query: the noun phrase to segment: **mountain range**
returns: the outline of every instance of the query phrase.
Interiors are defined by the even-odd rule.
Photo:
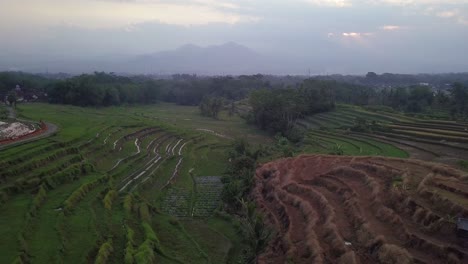
[[[127,61],[122,69],[116,71],[126,71],[142,73],[184,73],[207,74],[249,74],[263,72],[266,70],[270,71],[275,68],[270,66],[275,64],[272,59],[266,57],[246,47],[233,42],[229,42],[221,45],[202,47],[191,44],[184,45],[174,50],[142,55]]]
[[[272,55],[267,56],[235,42],[228,42],[223,44],[203,47],[192,44],[187,44],[175,49],[140,55],[108,55],[91,58],[69,57],[64,56],[39,58],[16,57],[14,64],[5,59],[0,61],[0,70],[17,70],[29,72],[62,72],[76,74],[100,71],[133,74],[154,74],[167,75],[181,73],[204,75],[234,75],[263,73],[270,74],[299,73],[305,73],[304,69],[298,69],[297,64],[291,62],[287,63],[288,59],[281,59]]]

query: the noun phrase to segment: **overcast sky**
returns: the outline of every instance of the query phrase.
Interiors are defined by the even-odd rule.
[[[12,66],[35,61],[45,60],[102,58],[108,56],[145,54],[175,48],[188,43],[204,46],[232,41],[246,46],[260,53],[291,58],[302,65],[328,73],[360,73],[365,71],[414,73],[421,72],[468,72],[468,0],[286,0],[282,1],[268,0],[238,1],[188,0],[0,0],[0,59]]]

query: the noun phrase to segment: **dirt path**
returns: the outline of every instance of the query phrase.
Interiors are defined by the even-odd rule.
[[[6,108],[8,111],[8,118],[11,119],[16,119],[16,113],[12,107],[6,107]]]

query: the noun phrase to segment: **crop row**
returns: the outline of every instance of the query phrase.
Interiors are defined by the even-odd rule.
[[[398,131],[404,130],[407,131],[411,131],[424,133],[428,133],[438,135],[442,137],[446,136],[451,137],[451,136],[458,137],[468,137],[468,132],[464,131],[465,132],[446,130],[434,128],[422,128],[409,126],[393,125],[388,125],[389,128],[394,129]]]

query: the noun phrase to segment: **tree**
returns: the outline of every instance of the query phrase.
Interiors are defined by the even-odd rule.
[[[105,90],[105,92],[104,97],[102,102],[104,106],[119,105],[120,103],[119,91],[114,87],[110,87]]]
[[[379,76],[374,72],[369,72],[366,74],[366,78],[371,79],[375,79]]]
[[[223,106],[224,102],[222,98],[216,97],[211,97],[205,96],[201,102],[199,106],[202,115],[205,116],[211,117],[217,119],[220,112]]]
[[[246,261],[248,263],[257,263],[257,259],[260,254],[265,250],[271,237],[272,233],[265,223],[263,215],[259,214],[256,209],[255,204],[251,202],[245,201],[242,199],[240,202],[242,206],[242,212],[243,216],[241,219],[244,236],[249,246],[249,250]]]
[[[450,99],[448,95],[443,91],[441,90],[439,90],[435,93],[433,103],[432,102],[432,107],[441,109],[448,108],[448,107],[450,103]]]
[[[411,86],[409,89],[409,93],[408,102],[406,108],[407,111],[412,112],[420,112],[431,105],[433,101],[434,97],[434,96],[433,92],[431,88],[427,86]]]
[[[16,108],[17,98],[17,96],[15,92],[10,92],[7,97],[7,101],[9,102],[10,106],[12,106]]]
[[[452,107],[451,112],[456,115],[467,116],[468,116],[468,88],[463,85],[464,84],[458,83],[454,83],[450,91],[451,95]]]
[[[391,107],[398,110],[403,109],[407,104],[408,98],[408,96],[409,98],[407,89],[402,87],[397,87],[399,88],[393,89],[391,90],[389,96],[389,102]]]
[[[305,115],[328,111],[334,108],[335,104],[334,88],[335,82],[310,80],[305,80],[299,88],[277,89],[265,89],[252,91],[249,98],[250,104],[252,108],[252,119],[253,123],[263,130],[269,131],[273,134],[279,133],[294,142],[300,141],[302,132],[296,128],[296,124],[297,120]]]
[[[236,111],[235,104],[234,102],[231,102],[229,109],[228,114],[230,117],[234,115],[235,111]]]

